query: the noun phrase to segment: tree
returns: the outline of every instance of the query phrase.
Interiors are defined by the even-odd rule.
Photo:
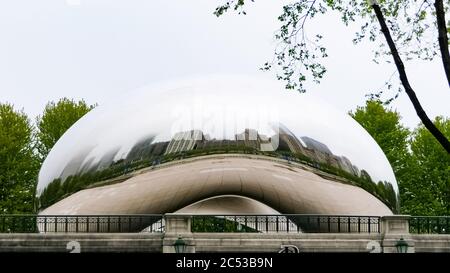
[[[401,118],[398,113],[387,108],[379,101],[368,101],[364,107],[358,107],[355,112],[349,114],[364,127],[380,146],[386,155],[394,171],[399,187],[401,203],[401,213],[415,215],[450,215],[450,156],[439,144],[422,124],[412,132],[405,128],[400,122]],[[442,130],[446,135],[450,137],[450,120],[439,117],[435,120],[436,126]]]
[[[39,141],[39,151],[42,161],[46,157],[52,148],[64,133],[77,121],[96,106],[94,105],[89,105],[83,100],[77,102],[64,98],[55,103],[56,102],[49,102],[46,106],[42,116],[38,116],[36,122],[38,131],[37,132],[37,137]]]
[[[15,110],[12,105],[0,103],[0,213],[4,214],[9,213],[29,213],[33,212],[34,189],[36,186],[36,179],[39,166],[39,162],[37,157],[34,152],[35,143],[33,137],[33,128],[28,117],[23,112]]]
[[[410,168],[411,171],[410,180],[402,181],[403,195],[402,201],[405,207],[404,213],[419,215],[450,215],[450,155],[446,152],[426,129],[422,124],[413,133],[410,145],[412,153],[412,158],[413,168]],[[437,117],[434,122],[439,129],[448,137],[450,137],[450,119],[441,117]]]
[[[414,107],[418,116],[424,125],[448,153],[450,153],[450,142],[433,123],[426,114],[409,82],[400,54],[402,53],[409,59],[415,57],[432,60],[440,50],[442,60],[449,84],[450,84],[450,62],[447,30],[445,22],[445,12],[449,10],[450,1],[434,0],[434,6],[427,0],[382,0],[380,5],[377,0],[299,0],[283,7],[283,12],[278,18],[282,25],[275,36],[279,43],[272,61],[265,63],[262,69],[269,70],[276,66],[278,79],[286,81],[286,88],[305,92],[303,83],[311,77],[314,82],[319,83],[326,73],[326,67],[319,61],[328,56],[326,47],[321,44],[323,36],[319,34],[310,39],[306,34],[305,29],[306,23],[317,15],[324,14],[329,10],[340,12],[342,21],[346,24],[356,21],[356,17],[365,21],[353,42],[357,43],[367,36],[371,41],[377,41],[380,27],[388,46],[388,50],[384,50],[384,42],[379,46],[380,50],[376,51],[376,57],[387,54],[392,55],[403,87]],[[244,15],[243,7],[246,0],[228,0],[225,4],[216,8],[215,15],[219,16],[231,8]],[[398,51],[397,44],[401,44],[402,52]],[[433,37],[430,42],[427,38],[429,33]],[[380,96],[382,91],[374,96]],[[400,89],[394,97],[398,96]],[[391,84],[386,84],[390,88]]]

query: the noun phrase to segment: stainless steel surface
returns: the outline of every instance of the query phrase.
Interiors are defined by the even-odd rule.
[[[394,210],[398,205],[398,188],[391,166],[378,145],[360,125],[345,113],[340,112],[310,95],[283,90],[278,83],[255,78],[235,77],[209,77],[188,80],[143,88],[127,93],[108,104],[99,106],[80,120],[59,140],[46,159],[40,172],[37,193],[43,200],[40,206],[46,207],[61,199],[61,192],[68,195],[106,178],[122,175],[128,171],[182,159],[210,154],[231,153],[248,153],[296,161],[354,182],[386,203]],[[389,192],[387,196],[379,196],[384,191]]]

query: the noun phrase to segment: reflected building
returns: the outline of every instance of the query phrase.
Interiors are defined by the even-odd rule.
[[[312,138],[306,136],[302,136],[301,139],[309,149],[317,152],[318,153],[323,154],[332,155],[332,153],[330,149],[324,144]]]
[[[193,130],[185,132],[180,132],[176,133],[169,143],[165,153],[167,154],[176,153],[187,151],[189,151],[195,149],[198,143],[199,143],[205,139],[202,132],[199,130]]]
[[[305,154],[306,153],[305,148],[306,145],[302,144],[300,140],[291,132],[285,126],[281,125],[279,129],[279,149],[282,150],[286,150],[295,153]]]

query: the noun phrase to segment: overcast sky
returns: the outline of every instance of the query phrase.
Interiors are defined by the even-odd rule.
[[[275,44],[273,35],[279,24],[276,18],[281,13],[282,1],[259,0],[248,8],[248,16],[230,14],[217,19],[212,13],[219,1],[203,0],[61,0],[0,0],[0,102],[10,102],[33,117],[40,113],[48,101],[66,97],[85,100],[89,103],[105,103],[111,98],[145,85],[179,78],[207,74],[220,74],[265,75],[257,69],[272,57]],[[322,32],[326,39],[330,56],[326,62],[329,73],[320,85],[308,84],[308,92],[312,92],[346,112],[365,102],[365,94],[381,86],[396,69],[393,65],[371,63],[373,44],[367,43],[355,46],[352,41],[356,27],[345,27],[334,14],[325,18],[311,23],[307,30]],[[440,59],[433,62],[421,62],[407,63],[407,69],[412,85],[429,116],[433,118],[437,115],[450,116],[450,94]],[[393,105],[402,115],[405,124],[413,128],[419,121],[405,93]],[[266,72],[265,77],[273,78],[272,74]]]

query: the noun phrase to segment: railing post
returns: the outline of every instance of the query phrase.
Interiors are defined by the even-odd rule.
[[[338,233],[340,233],[341,228],[340,225],[341,227],[340,221],[341,217],[340,216],[336,217],[338,218]]]
[[[155,224],[160,222],[161,227],[160,230],[162,230],[162,226],[164,225],[163,218],[161,218],[161,219],[154,222],[153,221],[153,217],[149,217],[148,221],[144,221],[145,223],[149,222],[147,223],[154,223],[150,225],[149,228],[150,229],[149,232],[153,232],[154,226]],[[156,225],[155,229],[158,230],[158,228]]]
[[[245,225],[244,230],[244,232],[246,232],[246,228],[245,227],[249,226],[248,225],[247,220],[247,216],[244,216],[244,227]]]
[[[286,215],[286,224],[287,222],[286,226],[287,224],[286,229],[289,234],[289,229],[290,221],[288,217]]]
[[[33,232],[39,233],[38,220],[37,216],[36,214],[33,218],[33,223],[34,227]]]
[[[191,215],[175,214],[164,214],[165,222],[165,232],[163,240],[163,253],[174,253],[175,249],[174,245],[177,239],[181,238],[186,244],[186,253],[195,253],[195,243],[191,229],[192,217]]]
[[[276,231],[278,234],[279,230],[279,216],[275,216],[276,218]]]
[[[447,217],[446,220],[446,228],[445,226],[446,232],[449,232],[450,228],[449,222],[450,218],[450,217]]]
[[[415,244],[413,240],[409,231],[409,223],[410,215],[391,215],[389,216],[383,216],[381,219],[381,224],[382,230],[381,230],[383,241],[382,240],[383,253],[396,253],[397,251],[396,244],[402,239],[408,244],[407,253],[415,253]]]

